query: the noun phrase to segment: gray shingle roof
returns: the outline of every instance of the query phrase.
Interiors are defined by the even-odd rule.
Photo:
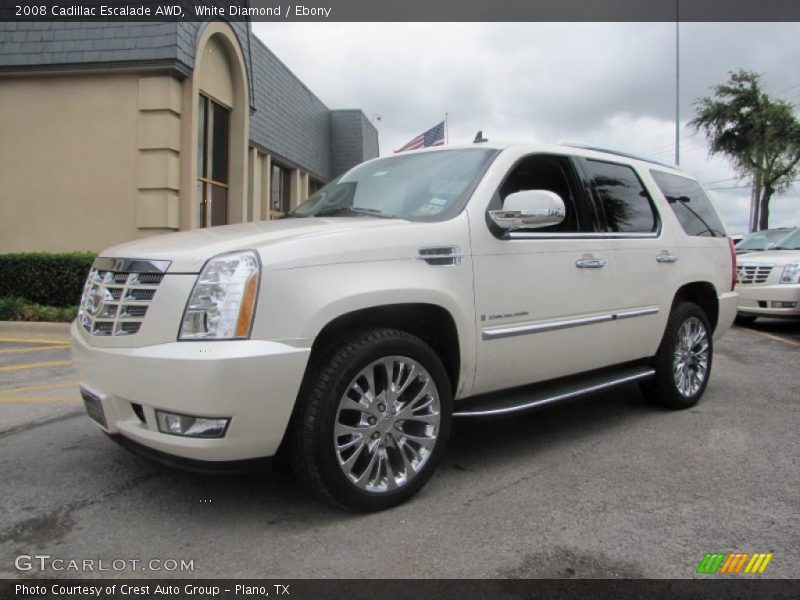
[[[80,65],[105,62],[172,60],[178,60],[178,23],[115,22],[0,22],[0,67]]]

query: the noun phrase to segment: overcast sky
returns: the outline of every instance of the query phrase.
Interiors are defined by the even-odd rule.
[[[381,155],[386,155],[449,115],[449,143],[469,143],[480,128],[490,140],[549,141],[567,140],[610,146],[674,162],[675,84],[675,23],[357,23],[253,23],[253,31],[330,108],[362,108],[379,130]],[[685,23],[680,26],[681,83],[680,110],[683,125],[693,117],[694,101],[728,78],[728,71],[743,68],[763,73],[766,91],[800,105],[800,24],[699,24]],[[708,157],[704,137],[684,127],[681,132],[681,166],[709,188],[733,233],[746,231],[750,189],[746,181],[737,180],[724,159]],[[795,185],[786,195],[773,199],[771,226],[800,225],[800,186]]]

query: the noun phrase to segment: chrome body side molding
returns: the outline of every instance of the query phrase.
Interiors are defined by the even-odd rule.
[[[632,309],[618,312],[612,315],[614,320],[621,319],[631,318],[650,315],[657,314],[660,310],[658,306],[653,306],[651,307],[645,307],[637,309]]]
[[[655,306],[620,311],[616,313],[569,319],[526,325],[491,328],[482,330],[482,340],[490,340],[550,331],[622,319],[632,318],[650,315],[659,313],[660,308]]]

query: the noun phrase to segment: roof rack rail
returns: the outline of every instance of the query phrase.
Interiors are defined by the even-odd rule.
[[[619,150],[592,145],[565,141],[560,142],[560,144],[566,146],[581,149],[602,152],[655,164],[671,168],[677,168],[676,165],[672,164],[646,156],[627,152]]]

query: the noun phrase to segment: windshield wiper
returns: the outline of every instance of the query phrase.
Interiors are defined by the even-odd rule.
[[[385,214],[380,210],[362,207],[342,207],[326,210],[317,213],[313,215],[317,217],[330,216],[355,215],[360,216],[374,216],[382,218],[397,218],[393,215],[389,215]]]

